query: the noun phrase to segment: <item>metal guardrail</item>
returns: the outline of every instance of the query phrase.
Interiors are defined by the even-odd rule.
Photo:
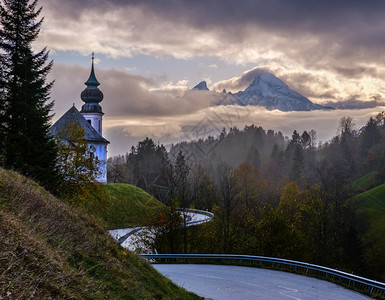
[[[195,213],[207,216],[207,218],[201,220],[195,221],[190,221],[186,222],[186,226],[190,226],[197,225],[211,221],[214,217],[214,214],[208,211],[206,211],[195,209],[186,208],[184,211],[192,213]],[[146,228],[147,227],[137,227],[130,231],[125,234],[119,238],[117,240],[119,244],[120,244],[124,243],[127,239],[127,238],[136,233]],[[179,211],[183,211],[183,209],[178,209]]]
[[[244,264],[246,262],[257,264],[253,266],[270,268],[282,271],[286,271],[311,276],[330,281],[348,287],[352,288],[360,292],[368,294],[371,296],[385,296],[385,283],[372,280],[337,270],[317,265],[296,261],[284,259],[260,256],[238,255],[214,254],[142,254],[141,257],[157,262],[171,263],[176,262],[180,263],[181,262],[185,263],[189,261],[193,263],[215,263],[227,261],[234,263]]]
[[[207,216],[205,219],[196,221],[188,222],[185,224],[188,226],[197,225],[211,221],[214,217],[214,214],[208,211],[206,211],[195,209],[188,208],[182,209],[183,208],[178,208],[179,211],[183,211],[183,210],[187,212],[199,214]]]

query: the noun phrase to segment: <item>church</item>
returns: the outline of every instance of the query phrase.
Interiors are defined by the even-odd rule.
[[[81,98],[84,103],[80,112],[78,110],[74,105],[59,119],[54,123],[50,129],[51,134],[58,136],[61,130],[71,122],[78,122],[85,132],[84,139],[88,144],[90,148],[94,149],[94,153],[101,163],[100,166],[100,176],[98,176],[97,181],[103,184],[107,184],[107,146],[110,142],[102,137],[102,118],[104,114],[99,103],[103,100],[103,94],[98,87],[100,84],[96,78],[94,67],[94,54],[92,54],[92,61],[91,72],[89,77],[85,84],[87,87],[81,92]]]

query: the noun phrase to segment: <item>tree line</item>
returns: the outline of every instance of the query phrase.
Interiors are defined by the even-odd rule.
[[[212,211],[215,215],[214,221],[196,228],[178,227],[171,216],[163,213],[153,217],[152,222],[162,226],[161,234],[155,241],[153,246],[158,252],[211,253],[231,253],[273,256],[305,261],[355,272],[383,280],[384,272],[373,272],[372,246],[363,241],[355,211],[349,203],[351,197],[361,192],[361,187],[352,185],[355,180],[367,174],[371,174],[371,180],[364,189],[384,183],[385,135],[385,113],[380,113],[368,120],[365,126],[357,130],[352,117],[341,118],[335,137],[324,143],[317,143],[315,131],[293,132],[291,138],[286,138],[280,133],[254,126],[247,126],[242,130],[231,128],[228,133],[224,129],[220,135],[202,140],[180,143],[172,146],[168,153],[162,145],[158,145],[148,138],[140,142],[127,155],[110,158],[108,162],[108,177],[111,182],[123,182],[132,183],[140,186],[163,202],[174,207],[176,202],[182,208],[191,207]],[[172,230],[166,231],[168,222],[172,224]],[[214,144],[212,151],[204,151]]]

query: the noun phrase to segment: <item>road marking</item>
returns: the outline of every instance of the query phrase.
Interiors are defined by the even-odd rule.
[[[220,277],[212,276],[204,275],[196,274],[192,274],[193,276],[202,277],[217,279],[225,280],[229,280],[230,279]]]
[[[294,296],[288,295],[282,292],[279,292],[279,294],[283,295],[290,298],[298,300],[302,300],[301,299]]]
[[[296,289],[294,289],[282,286],[278,285],[278,287],[291,291],[298,292],[298,290]]]
[[[261,288],[265,288],[263,286],[251,283],[242,281],[238,281],[240,282],[248,285],[255,286]]]

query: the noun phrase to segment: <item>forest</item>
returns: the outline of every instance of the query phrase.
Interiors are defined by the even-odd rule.
[[[335,136],[328,142],[317,142],[316,132],[311,130],[300,133],[295,130],[290,138],[284,137],[282,133],[264,129],[255,125],[245,126],[242,130],[235,127],[223,130],[219,135],[173,145],[169,151],[149,138],[142,140],[126,154],[108,159],[108,178],[110,182],[123,182],[139,186],[170,207],[168,213],[159,214],[144,222],[160,228],[153,246],[160,253],[230,253],[278,257],[303,261],[340,269],[379,280],[385,280],[385,262],[382,256],[385,249],[385,239],[369,231],[368,219],[363,215],[358,213],[357,204],[352,198],[366,190],[384,183],[385,173],[385,112],[370,118],[362,128],[358,128],[351,117],[341,117]],[[184,228],[180,222],[175,222],[175,207],[192,208],[212,211],[215,215],[214,221],[195,228]]]

